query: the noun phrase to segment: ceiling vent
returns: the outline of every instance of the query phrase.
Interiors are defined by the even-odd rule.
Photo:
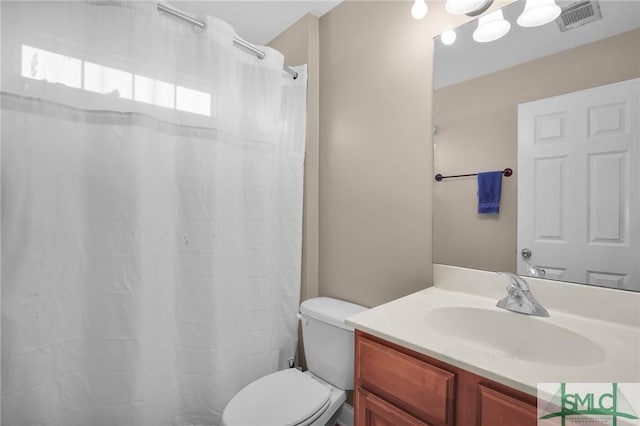
[[[602,17],[599,4],[597,0],[586,0],[577,2],[562,8],[562,12],[556,20],[557,23],[561,32],[571,30],[595,21],[601,19]]]

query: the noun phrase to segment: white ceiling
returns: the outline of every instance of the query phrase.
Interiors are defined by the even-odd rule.
[[[338,5],[343,0],[282,0],[278,1],[264,0],[227,0],[223,1],[213,0],[203,0],[199,1],[187,0],[169,0],[170,5],[196,17],[206,15],[214,16],[227,22],[232,25],[240,37],[251,43],[258,45],[266,45],[278,35],[306,14],[311,13],[318,17],[320,17]]]

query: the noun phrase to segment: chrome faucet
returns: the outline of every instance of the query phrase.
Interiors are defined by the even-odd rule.
[[[511,273],[500,272],[499,274],[507,276],[509,278],[510,282],[507,288],[508,294],[506,297],[498,301],[497,307],[515,312],[536,316],[548,317],[549,315],[548,311],[538,303],[531,292],[527,283],[523,278]]]

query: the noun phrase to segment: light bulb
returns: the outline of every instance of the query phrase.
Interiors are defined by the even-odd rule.
[[[494,41],[502,37],[508,33],[511,26],[509,22],[504,19],[502,10],[498,10],[488,14],[479,18],[478,22],[478,26],[473,35],[474,40],[481,43]]]
[[[418,20],[422,19],[426,16],[428,11],[428,7],[425,1],[426,0],[415,0],[415,1],[411,9],[411,13],[414,19]]]
[[[525,6],[524,10],[517,20],[518,24],[523,27],[534,27],[546,24],[556,19],[561,14],[561,9],[555,2],[555,0],[527,0]]]
[[[453,44],[455,41],[457,36],[455,31],[453,30],[448,30],[441,34],[440,39],[443,44],[448,46],[449,45]]]

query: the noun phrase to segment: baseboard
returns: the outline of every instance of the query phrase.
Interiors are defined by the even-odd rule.
[[[339,416],[337,420],[337,426],[353,426],[354,422],[354,411],[353,407],[346,403],[344,403],[341,409]]]

